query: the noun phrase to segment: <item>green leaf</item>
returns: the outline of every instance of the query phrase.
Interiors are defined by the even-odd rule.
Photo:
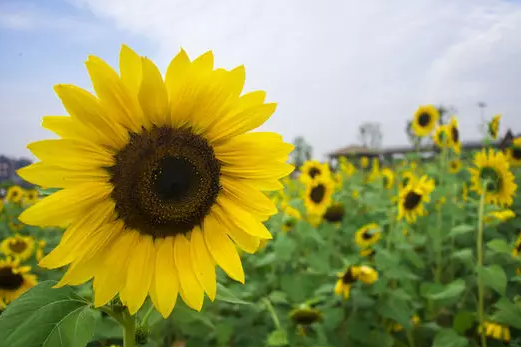
[[[439,300],[452,299],[457,297],[460,296],[465,289],[465,284],[464,280],[460,279],[458,279],[444,286],[442,290],[437,292],[438,293],[432,293],[428,296],[433,300]]]
[[[492,265],[480,268],[478,266],[475,271],[482,276],[483,282],[485,285],[493,289],[501,295],[504,296],[506,292],[507,282],[508,280],[503,268],[498,265]]]
[[[472,327],[475,320],[475,315],[473,312],[465,311],[461,311],[455,315],[453,322],[453,329],[459,334],[463,334]]]
[[[472,250],[468,248],[464,248],[464,249],[459,250],[452,253],[452,258],[456,259],[460,261],[465,264],[474,264],[473,254]]]
[[[390,295],[382,304],[378,306],[378,313],[383,317],[391,319],[398,323],[407,329],[411,327],[411,310],[406,300],[404,300],[394,295]]]
[[[284,304],[288,303],[287,297],[286,293],[279,291],[273,291],[268,297],[270,301],[274,304]]]
[[[234,304],[251,305],[251,303],[240,299],[229,289],[219,283],[217,283],[217,291],[216,298],[217,300],[225,302]]]
[[[463,347],[468,346],[468,340],[464,337],[460,336],[452,329],[441,329],[436,335],[433,342],[432,347]]]
[[[499,253],[503,253],[510,254],[512,250],[512,247],[506,243],[507,242],[501,239],[495,239],[493,240],[492,240],[487,243],[487,247],[492,250]]]
[[[498,309],[491,318],[494,321],[501,324],[513,327],[517,329],[521,329],[521,307],[513,303],[506,299],[498,301],[494,306]]]
[[[57,283],[53,281],[43,281],[10,304],[0,316],[0,346],[5,347],[84,347],[91,340],[93,335],[97,312],[90,308],[90,304],[68,287],[56,289],[51,288]]]
[[[288,345],[288,341],[286,331],[285,331],[281,329],[280,330],[276,330],[271,333],[270,334],[267,339],[267,345],[275,347],[280,346],[284,346]]]
[[[477,227],[472,225],[466,224],[462,224],[455,227],[449,232],[449,236],[452,237],[458,236],[461,235],[474,231],[476,228]]]

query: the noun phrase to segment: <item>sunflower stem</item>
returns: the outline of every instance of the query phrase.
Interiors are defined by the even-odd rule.
[[[135,317],[130,315],[128,312],[125,312],[125,321],[123,325],[124,332],[123,341],[123,347],[135,347],[136,345],[135,339],[136,329],[136,324]]]
[[[413,330],[408,329],[406,332],[408,342],[410,347],[415,347],[414,337],[412,331]]]
[[[483,260],[483,235],[484,229],[483,225],[484,213],[484,205],[486,189],[488,182],[484,182],[479,204],[478,231],[476,241],[477,263],[477,267],[479,270],[477,274],[478,276],[478,308],[477,306],[479,324],[482,328],[480,332],[481,342],[481,347],[487,347],[486,331],[483,327],[484,321],[484,286],[482,274]]]
[[[280,322],[277,314],[275,311],[275,310],[269,299],[265,297],[265,298],[262,299],[262,302],[265,304],[266,308],[270,314],[273,322],[277,330],[279,330],[281,326],[280,327]]]
[[[435,261],[436,265],[435,272],[435,283],[441,283],[442,265],[443,258],[442,255],[442,244],[443,246],[442,238],[443,228],[442,211],[442,207],[440,204],[438,211],[438,228],[435,243]],[[448,152],[446,146],[442,146],[442,154],[440,157],[440,163],[441,169],[443,173],[439,178],[439,186],[443,186],[443,180],[447,167]]]

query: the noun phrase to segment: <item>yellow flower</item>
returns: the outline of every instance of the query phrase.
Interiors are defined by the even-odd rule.
[[[337,172],[333,174],[332,173],[332,177],[337,189],[339,190],[342,189],[343,185],[343,176],[341,172]]]
[[[357,278],[362,282],[365,284],[372,284],[378,280],[378,274],[374,268],[367,266],[361,266],[359,267],[358,268],[358,274]]]
[[[521,234],[519,234],[516,240],[514,247],[512,251],[512,256],[516,258],[517,257],[519,257],[521,250]]]
[[[331,174],[330,169],[328,163],[321,163],[315,160],[311,160],[305,162],[302,167],[301,172],[300,178],[301,182],[306,183],[310,182],[314,180],[319,177],[324,177],[328,178]]]
[[[9,237],[3,240],[0,245],[0,250],[4,255],[19,259],[23,261],[27,259],[32,255],[34,248],[34,239],[30,236],[24,236],[17,234],[15,236]]]
[[[464,183],[462,186],[462,200],[464,201],[468,201],[468,188],[467,184]]]
[[[337,295],[342,296],[344,300],[349,299],[352,285],[358,280],[359,267],[354,266],[350,266],[343,272],[337,274],[338,278],[335,285],[334,289],[334,293]]]
[[[369,158],[365,156],[362,156],[360,159],[360,164],[361,168],[365,169],[369,167]]]
[[[515,212],[509,209],[505,209],[507,210],[489,212],[484,218],[484,222],[488,224],[493,222],[497,220],[498,221],[504,222],[515,217]]]
[[[23,199],[23,203],[27,205],[31,205],[35,203],[39,200],[39,193],[37,189],[29,189],[31,190],[26,190],[24,193]]]
[[[24,190],[20,186],[14,185],[7,188],[5,199],[7,202],[16,203],[20,203],[22,199],[24,194]]]
[[[317,309],[309,307],[304,306],[295,309],[290,312],[289,316],[292,321],[296,324],[301,325],[306,325],[304,326],[310,325],[319,321],[322,319],[322,313]]]
[[[437,147],[442,148],[448,148],[450,145],[450,137],[449,128],[445,125],[441,125],[436,128],[436,129],[433,135],[433,140]]]
[[[284,210],[285,216],[282,227],[282,230],[286,232],[290,231],[294,226],[298,220],[302,219],[300,212],[296,209],[290,206],[286,206]]]
[[[323,216],[323,219],[331,223],[340,223],[344,217],[345,213],[344,205],[341,203],[335,203],[331,205],[327,208],[327,209]]]
[[[353,175],[356,171],[356,167],[344,157],[341,157],[340,160],[340,165],[339,167],[341,172],[345,174],[345,175],[349,177]]]
[[[17,217],[13,216],[9,216],[9,218],[7,222],[8,226],[11,231],[16,232],[21,230],[24,229],[24,225]]]
[[[357,200],[359,198],[360,194],[358,190],[353,190],[351,195],[354,200]]]
[[[509,164],[505,156],[502,152],[497,152],[490,148],[488,152],[484,149],[474,155],[474,164],[477,168],[469,168],[471,175],[471,190],[476,191],[478,195],[482,194],[484,182],[488,182],[485,188],[485,196],[486,202],[501,206],[508,206],[512,205],[517,186],[515,183],[515,178],[510,169]]]
[[[488,133],[491,138],[495,140],[496,139],[497,139],[499,133],[500,121],[502,117],[502,115],[500,114],[498,114],[493,117],[493,119],[489,122],[488,127]]]
[[[371,257],[375,255],[376,253],[377,252],[373,249],[371,248],[364,248],[366,249],[361,249],[359,252],[360,256],[365,257]]]
[[[307,216],[307,220],[311,226],[316,227],[322,222],[322,215],[316,214],[308,214]]]
[[[384,168],[381,170],[381,174],[383,179],[383,184],[386,189],[390,189],[393,187],[394,181],[394,174],[392,170],[388,168]]]
[[[453,116],[451,119],[450,123],[448,125],[448,130],[450,137],[450,146],[454,151],[455,153],[459,154],[461,151],[461,144],[457,119]]]
[[[152,303],[165,318],[170,315],[179,293],[188,306],[196,310],[202,309],[205,292],[212,301],[216,295],[216,264],[233,279],[244,284],[244,272],[236,246],[250,253],[257,251],[261,240],[273,237],[262,222],[277,213],[277,208],[263,192],[283,188],[279,180],[292,172],[293,166],[286,163],[293,145],[284,143],[280,135],[267,132],[251,132],[271,117],[277,105],[265,102],[265,91],[255,91],[241,96],[245,79],[244,66],[229,70],[214,67],[214,54],[210,51],[191,61],[183,49],[171,62],[164,78],[154,63],[123,45],[120,55],[120,75],[98,57],[90,56],[86,63],[96,96],[73,85],[59,85],[54,88],[70,116],[44,116],[43,126],[59,134],[61,138],[32,143],[28,147],[41,162],[17,170],[20,177],[35,184],[52,188],[63,188],[25,210],[19,217],[25,224],[41,226],[69,226],[57,247],[39,262],[41,267],[52,269],[70,265],[57,286],[78,285],[93,278],[94,304],[98,308],[118,295],[131,314],[135,314],[150,294]]]
[[[37,261],[40,261],[45,255],[44,250],[47,244],[45,240],[41,240],[39,241],[38,242],[38,246],[36,249],[35,256]]]
[[[329,206],[331,202],[331,197],[334,191],[334,182],[328,177],[320,176],[312,182],[309,182],[306,186],[304,194],[304,204],[308,213],[314,215],[323,215]]]
[[[482,332],[484,326],[486,336],[499,341],[510,342],[511,336],[509,327],[488,321],[483,322],[483,327],[479,326],[478,329],[478,333]]]
[[[426,176],[424,175],[418,180],[401,189],[398,198],[398,213],[397,220],[400,220],[404,218],[410,223],[416,222],[418,216],[424,216],[427,212],[424,207],[424,202],[430,202],[430,194],[434,189],[434,181]]]
[[[459,172],[461,170],[462,164],[460,160],[459,159],[455,159],[449,162],[449,172],[454,174]]]
[[[421,137],[429,136],[432,132],[437,124],[440,116],[438,110],[435,106],[431,105],[424,106],[420,106],[415,112],[412,124],[412,130],[416,136]]]
[[[402,179],[401,180],[401,184],[400,186],[402,189],[406,187],[410,184],[415,184],[413,183],[417,181],[417,178],[415,174],[411,171],[406,171],[401,174]]]
[[[512,143],[506,150],[506,155],[508,159],[510,164],[512,167],[516,167],[521,166],[521,137],[519,137],[514,139]]]
[[[355,234],[355,242],[361,249],[367,248],[373,245],[379,241],[381,237],[381,229],[379,225],[375,223],[370,223],[361,227]]]
[[[7,304],[13,301],[29,289],[37,284],[36,276],[30,273],[31,267],[29,266],[20,266],[19,260],[8,257],[0,260],[0,298]]]

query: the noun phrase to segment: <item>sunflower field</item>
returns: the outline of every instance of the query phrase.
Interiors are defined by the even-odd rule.
[[[8,187],[0,203],[0,347],[198,347],[203,346],[226,347],[452,347],[521,346],[521,201],[518,188],[521,175],[521,137],[498,147],[500,115],[491,120],[482,149],[469,154],[463,150],[456,116],[444,125],[435,106],[421,106],[412,117],[412,129],[419,138],[431,138],[437,149],[426,159],[419,151],[389,163],[381,158],[340,158],[333,164],[310,160],[294,171],[286,162],[292,147],[270,133],[249,133],[274,112],[259,94],[242,96],[236,106],[257,110],[245,112],[254,125],[225,114],[221,131],[211,131],[222,123],[199,119],[199,131],[171,122],[161,126],[148,126],[111,142],[127,119],[117,118],[106,131],[112,134],[104,138],[102,119],[95,114],[124,101],[151,114],[151,124],[161,124],[160,112],[174,102],[184,103],[166,92],[179,87],[166,76],[166,89],[154,64],[124,46],[121,55],[121,79],[94,57],[87,64],[99,98],[108,102],[96,104],[92,95],[61,84],[55,89],[72,117],[46,117],[43,125],[63,138],[52,143],[37,142],[29,147],[41,161],[19,171],[19,175],[39,188],[27,190],[15,185]],[[207,86],[209,99],[217,83],[231,83],[228,98],[239,95],[229,79],[240,79],[243,72],[215,70],[208,54],[191,61],[182,52],[172,61],[172,71],[196,77],[182,80]],[[125,75],[125,64],[143,64],[143,76]],[[112,144],[118,151],[113,162],[107,160]],[[132,176],[136,167],[144,167],[142,174]],[[91,113],[79,111],[81,107],[91,107]],[[80,118],[88,113],[96,122]],[[175,200],[190,193],[191,200]],[[140,205],[141,200],[154,202],[158,204]],[[210,102],[203,107],[205,112],[212,110]],[[196,122],[187,116],[182,122]]]

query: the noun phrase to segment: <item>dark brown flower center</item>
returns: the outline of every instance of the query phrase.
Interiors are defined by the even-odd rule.
[[[25,241],[16,239],[18,240],[13,241],[15,242],[9,243],[9,249],[15,253],[21,253],[27,249],[27,244]]]
[[[330,206],[326,211],[323,217],[326,221],[333,223],[342,221],[345,212],[344,208],[342,204],[337,204]]]
[[[425,127],[430,124],[431,120],[431,118],[430,114],[426,113],[422,113],[418,118],[418,123],[421,127]]]
[[[115,157],[115,165],[107,169],[111,174],[111,182],[114,186],[112,197],[116,202],[116,211],[127,227],[155,237],[162,237],[189,232],[195,225],[200,225],[214,203],[220,190],[220,164],[216,158],[213,150],[206,140],[187,129],[178,129],[167,127],[155,127],[150,130],[144,130],[140,133],[131,133],[129,142]]]
[[[367,241],[372,239],[375,233],[373,230],[369,229],[365,230],[364,230],[362,234],[362,239]]]
[[[459,141],[459,131],[457,127],[456,126],[452,126],[451,129],[452,140],[454,143],[458,143]]]
[[[318,184],[318,185],[312,188],[310,194],[310,198],[314,203],[318,204],[322,202],[326,192],[326,189],[324,185],[322,184]]]
[[[309,172],[309,176],[312,178],[316,177],[316,176],[320,175],[321,172],[320,169],[316,168],[317,167],[314,167],[310,168]]]
[[[342,283],[347,285],[356,282],[357,278],[354,276],[352,267],[349,267],[344,273],[342,277]]]
[[[296,324],[305,325],[309,325],[319,321],[321,316],[319,312],[312,309],[301,309],[294,313],[291,317]]]
[[[418,206],[422,199],[422,195],[416,193],[412,191],[406,194],[405,200],[403,205],[406,210],[412,210]]]
[[[0,267],[0,289],[5,290],[15,290],[21,287],[24,281],[23,276],[19,274],[15,274],[10,266],[6,266],[4,267]]]
[[[521,148],[519,147],[515,147],[511,149],[511,154],[513,159],[514,158],[516,160],[521,160]]]

